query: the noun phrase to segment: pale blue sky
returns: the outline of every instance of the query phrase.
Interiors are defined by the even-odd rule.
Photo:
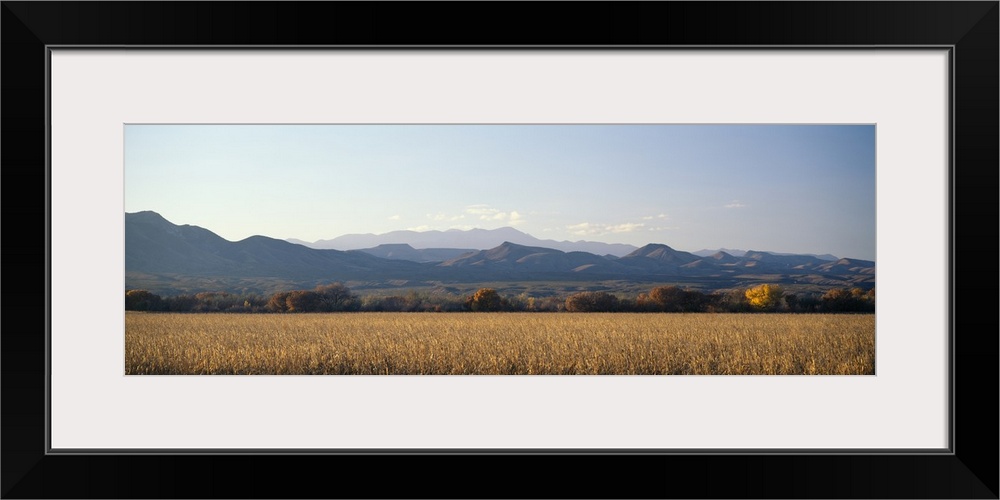
[[[381,233],[402,229],[493,228],[511,226],[542,239],[599,241],[637,245],[660,242],[687,251],[719,247],[804,253],[830,253],[839,256],[875,260],[875,126],[868,125],[166,125],[126,125],[125,130],[125,212],[155,210],[173,223],[199,225],[233,241],[256,235],[314,241],[351,233]]]

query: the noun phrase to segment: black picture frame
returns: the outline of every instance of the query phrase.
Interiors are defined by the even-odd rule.
[[[1,250],[10,270],[2,341],[2,494],[4,498],[202,498],[415,497],[744,498],[998,498],[997,316],[991,306],[979,307],[975,297],[995,298],[997,223],[998,124],[999,2],[699,2],[525,3],[152,2],[3,2],[2,7],[2,163],[8,196],[3,217],[9,237]],[[953,389],[951,454],[687,454],[683,455],[581,454],[365,454],[361,455],[151,454],[48,455],[46,390],[49,268],[47,174],[47,47],[52,45],[87,47],[122,46],[453,46],[473,49],[503,46],[559,47],[780,46],[808,49],[812,47],[950,46],[953,76],[951,249]],[[383,479],[374,483],[362,478],[374,469]],[[575,472],[569,478],[553,468],[556,464]],[[320,477],[306,472],[317,468],[331,472]]]

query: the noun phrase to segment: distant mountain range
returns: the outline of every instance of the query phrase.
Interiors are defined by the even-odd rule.
[[[317,249],[260,235],[233,242],[226,240],[206,229],[188,225],[175,225],[154,212],[125,213],[125,288],[142,288],[163,294],[198,291],[270,291],[277,288],[308,287],[335,281],[356,283],[364,287],[406,284],[484,283],[502,281],[544,281],[563,282],[600,281],[661,282],[679,281],[699,283],[703,288],[719,289],[759,280],[789,283],[809,283],[821,286],[874,285],[875,262],[855,259],[829,260],[811,255],[786,255],[750,250],[739,256],[720,250],[708,256],[676,250],[664,244],[650,244],[618,256],[503,241],[491,248],[478,250],[469,244],[468,234],[493,237],[497,234],[532,238],[517,231],[466,231],[455,233],[456,241],[468,244],[460,248],[437,247],[418,249],[408,243],[384,243],[356,250]]]
[[[504,227],[490,230],[484,229],[433,231],[415,231],[405,230],[379,234],[349,234],[330,239],[313,242],[291,239],[286,241],[317,249],[362,250],[389,244],[405,244],[417,249],[463,248],[468,249],[483,250],[496,247],[505,242],[528,246],[543,247],[568,252],[579,251],[602,255],[623,256],[635,250],[635,246],[624,244],[613,244],[580,240],[575,242],[539,239],[510,227]]]
[[[747,252],[746,250],[720,248],[715,250],[704,249],[692,253],[699,256],[706,257],[721,252],[727,253],[733,256],[740,257],[744,256]],[[817,258],[822,260],[835,261],[839,259],[838,257],[830,254],[823,254],[819,255],[815,254],[795,254],[789,253],[767,252],[774,255],[783,256],[800,255],[804,255]]]

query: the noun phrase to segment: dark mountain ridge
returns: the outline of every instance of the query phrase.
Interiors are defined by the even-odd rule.
[[[600,256],[584,252],[568,252],[542,247],[531,247],[505,242],[497,247],[469,254],[441,263],[438,267],[451,268],[478,267],[485,269],[501,269],[507,271],[516,270],[524,272],[563,273],[596,272],[614,273],[627,271],[621,264]]]
[[[247,277],[322,278],[326,277],[344,279],[367,276],[375,271],[417,275],[424,268],[415,262],[382,259],[360,252],[347,252],[311,249],[284,241],[262,236],[253,236],[234,242],[226,240],[204,228],[188,225],[175,225],[153,212],[141,212],[125,216],[125,271],[153,274],[160,273],[208,276]]]
[[[382,244],[375,247],[357,250],[377,257],[389,259],[405,260],[424,263],[429,262],[440,262],[455,258],[465,254],[474,253],[475,249],[439,248],[432,248],[416,249],[405,243],[398,244]]]

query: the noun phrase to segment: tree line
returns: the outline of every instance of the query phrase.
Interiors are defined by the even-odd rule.
[[[346,312],[364,311],[379,312],[707,312],[875,312],[875,289],[849,288],[832,289],[823,294],[787,294],[779,285],[763,284],[748,288],[708,293],[676,286],[660,286],[634,297],[627,297],[603,291],[584,291],[561,297],[533,297],[526,294],[502,295],[492,288],[481,288],[468,297],[412,292],[402,295],[378,295],[358,296],[340,283],[319,286],[312,290],[296,290],[276,293],[270,296],[213,292],[163,297],[144,290],[126,290],[125,295],[125,310],[173,312],[238,312],[271,313]]]

